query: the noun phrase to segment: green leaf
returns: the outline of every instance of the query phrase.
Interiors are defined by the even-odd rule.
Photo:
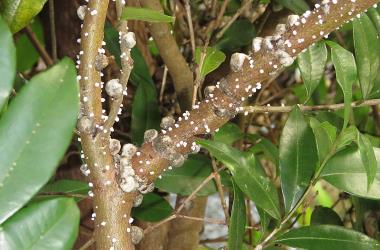
[[[133,143],[138,145],[142,144],[144,136],[144,132],[148,129],[159,129],[160,120],[160,116],[158,108],[157,97],[155,86],[145,81],[142,81],[138,84],[136,92],[133,98],[132,109],[132,119],[131,123],[132,141]]]
[[[313,131],[315,138],[318,151],[319,159],[319,160],[321,164],[328,155],[330,151],[331,150],[336,138],[336,134],[337,128],[332,125],[328,122],[326,121],[322,123],[320,122],[316,119],[311,117],[310,120],[310,125]]]
[[[16,40],[17,62],[17,71],[22,72],[31,69],[33,65],[37,63],[40,57],[40,55],[31,42],[25,33],[20,33]],[[42,46],[44,46],[43,26],[39,18],[34,18],[31,22],[31,28]]]
[[[256,134],[247,134],[246,136],[254,145],[248,150],[251,152],[255,154],[260,153],[264,153],[266,157],[270,160],[277,166],[279,165],[279,153],[278,149],[272,142],[267,139]]]
[[[328,160],[322,172],[320,177],[324,179],[339,189],[357,196],[372,199],[380,199],[380,171],[379,167],[380,161],[380,149],[374,147],[374,151],[377,159],[377,172],[374,181],[368,191],[366,184],[363,184],[367,182],[367,174],[361,158],[359,149],[355,145],[348,147],[334,155],[331,159]]]
[[[313,211],[311,218],[311,225],[315,226],[318,225],[332,225],[343,226],[343,223],[341,219],[337,213],[332,209],[327,207],[317,206]]]
[[[231,171],[234,180],[241,190],[254,202],[271,216],[276,219],[280,219],[279,203],[276,188],[267,177],[263,169],[256,160],[253,153],[245,153],[223,143],[214,141],[201,140],[198,143],[205,148],[216,158],[220,161]]]
[[[215,48],[219,49],[227,53],[235,52],[240,48],[251,44],[252,40],[256,34],[255,25],[249,20],[245,18],[242,18],[235,21],[227,30],[218,42],[216,43]]]
[[[380,244],[377,240],[372,239],[365,235],[355,231],[341,227],[329,225],[316,226],[302,227],[297,229],[293,229],[280,236],[275,242],[279,244],[283,244],[292,247],[313,250],[337,250],[344,249],[367,250],[376,250],[380,248]]]
[[[165,199],[158,195],[154,193],[150,193],[145,195],[142,203],[139,207],[133,208],[132,212],[133,216],[140,220],[144,221],[155,222],[159,221],[167,217],[173,212],[173,208],[170,205]]]
[[[380,40],[377,33],[375,28],[370,19],[365,13],[362,13],[360,18],[355,18],[353,22],[353,32],[355,51],[358,73],[359,80],[363,96],[364,99],[368,98],[369,95],[374,86],[379,70],[380,63],[380,59],[379,55],[380,51]]]
[[[204,77],[208,74],[216,69],[224,62],[226,57],[224,53],[215,48],[211,47],[207,47],[205,53],[206,54],[204,58],[202,66],[200,72],[201,76]],[[195,61],[199,66],[201,62],[201,55],[203,51],[203,48],[197,47],[195,53]]]
[[[36,249],[41,250],[67,250],[72,249],[78,233],[80,218],[80,213],[78,208],[73,200],[68,198],[57,198],[33,203],[22,209],[3,224],[1,225],[0,236],[0,249],[7,250],[17,249],[18,250]]]
[[[214,140],[217,141],[222,142],[226,144],[231,145],[238,140],[243,138],[244,136],[244,132],[243,134],[239,127],[239,126],[233,123],[229,122],[227,123],[221,127],[220,127],[218,131],[214,133]]]
[[[16,52],[15,47],[13,43],[13,39],[12,34],[9,29],[6,23],[0,15],[0,49],[1,47],[0,54],[0,73],[1,77],[0,86],[0,112],[4,104],[5,104],[12,89],[14,79],[16,71]]]
[[[352,88],[353,84],[357,81],[357,71],[355,61],[353,54],[337,44],[330,41],[327,42],[331,49],[331,57],[335,68],[337,81],[343,92],[344,98],[345,107],[344,112],[344,122],[343,129],[347,126],[349,119],[351,109],[352,93]]]
[[[244,195],[237,185],[233,182],[234,195],[233,202],[231,217],[229,228],[228,237],[228,249],[242,249],[243,241],[245,233],[246,217],[246,211]]]
[[[378,11],[374,8],[369,8],[367,13],[376,29],[378,34],[380,34],[380,15]]]
[[[344,129],[339,135],[336,142],[336,151],[338,151],[344,148],[349,145],[353,142],[357,140],[359,132],[355,126],[351,126],[349,127]]]
[[[326,46],[324,42],[319,42],[308,48],[305,52],[300,54],[298,57],[298,64],[307,94],[306,102],[311,96],[319,84],[324,74],[325,65],[327,61],[327,50]]]
[[[66,179],[62,179],[56,181],[52,183],[49,183],[43,187],[40,191],[41,192],[58,192],[72,194],[72,193],[81,194],[85,194],[89,191],[89,187],[87,183],[79,181]]]
[[[360,154],[362,161],[363,164],[367,174],[367,185],[368,189],[369,189],[375,179],[377,168],[377,163],[376,158],[373,147],[370,140],[365,135],[359,134],[358,141],[358,145]]]
[[[70,142],[76,122],[79,108],[78,93],[75,65],[71,60],[66,58],[48,70],[35,76],[27,85],[23,87],[11,103],[7,111],[0,120],[0,205],[0,223],[3,222],[25,204],[49,179],[54,172],[59,162]]]
[[[15,33],[17,32],[26,26],[34,16],[36,16],[42,9],[46,1],[47,0],[3,0],[0,4],[0,10],[1,14],[8,23],[12,32]]]
[[[204,180],[207,177],[212,173],[211,160],[207,156],[198,154],[196,155],[189,155],[189,158],[187,159],[182,167],[167,171],[162,174],[162,178],[155,181],[155,186],[160,189],[167,192],[174,193],[182,195],[189,195],[193,192],[195,188],[199,186]],[[206,196],[214,193],[217,191],[215,186],[213,182],[209,182],[196,194],[202,196]]]
[[[166,15],[158,11],[150,9],[131,7],[125,7],[123,10],[122,14],[122,18],[126,20],[137,20],[151,22],[174,22],[174,17]]]
[[[310,9],[309,8],[309,7],[305,0],[277,0],[278,4],[279,3],[288,9],[297,14],[301,14]]]
[[[312,129],[306,121],[301,111],[298,106],[295,106],[289,116],[282,133],[280,141],[279,154],[279,161],[281,181],[281,185],[283,193],[285,205],[285,211],[288,212],[293,209],[295,205],[304,192],[310,181],[318,164],[318,153],[316,144]]]

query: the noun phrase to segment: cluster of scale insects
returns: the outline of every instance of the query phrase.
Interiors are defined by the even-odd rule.
[[[291,40],[285,40],[283,34],[288,30],[306,23],[308,18],[313,13],[307,10],[302,16],[290,15],[286,24],[277,24],[274,35],[263,38],[257,37],[252,40],[252,50],[253,54],[261,52],[274,55],[274,61],[269,61],[270,70],[269,75],[276,73],[280,68],[292,65],[295,58],[287,52],[292,48]],[[142,204],[143,194],[153,191],[154,187],[153,183],[148,184],[146,180],[137,175],[131,163],[132,157],[142,156],[135,145],[129,143],[122,146],[118,140],[110,139],[109,149],[114,158],[118,171],[120,188],[125,192],[138,192],[133,204],[134,208]],[[205,103],[211,103],[213,111],[216,116],[230,119],[236,115],[241,109],[246,97],[239,97],[238,91],[240,87],[239,78],[235,78],[235,86],[222,77],[216,85],[205,88]],[[176,148],[188,146],[186,141],[175,142],[167,133],[180,125],[171,117],[164,117],[161,122],[161,135],[157,130],[151,129],[144,132],[144,143],[151,143],[154,150],[160,157],[166,159],[170,165],[168,169],[181,166],[188,156],[177,152]],[[107,133],[101,125],[94,125],[93,114],[86,116],[81,111],[78,121],[78,129],[81,133],[96,134],[99,130]],[[236,73],[242,72],[246,61],[251,69],[255,68],[255,63],[251,55],[240,53],[235,53],[231,56],[230,69]],[[106,82],[105,91],[112,98],[118,98],[128,94],[117,78]],[[101,72],[108,64],[108,59],[103,48],[99,48],[93,67],[103,76]],[[131,32],[119,33],[120,42],[125,42],[127,48],[132,49],[136,43],[135,33]],[[143,237],[143,230],[135,225],[127,229],[131,234],[133,244],[139,243]],[[321,8],[325,16],[330,12],[330,4],[337,4],[339,0],[324,0],[315,6],[317,14]],[[249,98],[261,88],[261,82],[245,85],[244,90]],[[96,10],[92,10],[84,6],[80,6],[77,11],[78,16],[82,21],[86,14],[97,15]],[[211,133],[211,129],[203,118],[203,128],[195,126],[194,130],[196,134]],[[187,120],[192,126],[196,122],[189,120],[190,112],[186,111],[177,121]],[[191,153],[198,153],[200,148],[194,141],[190,147]],[[215,89],[219,89],[223,94],[224,101],[219,100],[214,94]],[[85,163],[80,169],[87,177],[90,171]],[[318,34],[313,34],[311,38],[315,40],[320,36],[328,36],[322,31]],[[317,25],[324,24],[323,15],[319,14]],[[139,160],[140,164],[151,165],[150,161]],[[80,56],[84,54],[82,50],[78,55],[77,68],[80,63]],[[192,109],[197,110],[202,103],[198,102]],[[104,83],[95,83],[96,87],[103,88]],[[305,39],[298,38],[298,44],[304,43]],[[256,71],[261,74],[266,73],[263,68]],[[294,29],[291,34],[296,36],[298,32]],[[87,102],[87,97],[83,96],[82,102]],[[102,115],[102,120],[107,120],[108,116]],[[297,50],[293,48],[291,53],[296,54]],[[141,168],[137,171],[143,173],[145,169]],[[94,212],[91,218],[97,217]],[[126,57],[125,52],[120,57]],[[99,224],[105,226],[105,221]],[[131,217],[129,223],[134,222]],[[121,114],[121,106],[118,114]],[[87,67],[93,68],[92,64]],[[154,175],[152,170],[149,174]],[[112,238],[113,243],[117,240]],[[355,0],[350,1],[355,4]],[[347,14],[352,14],[353,10]],[[89,196],[93,196],[92,191]],[[89,35],[85,33],[85,37]]]

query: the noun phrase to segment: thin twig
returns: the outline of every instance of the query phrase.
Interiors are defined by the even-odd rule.
[[[79,250],[85,250],[89,248],[89,247],[95,243],[95,241],[94,237],[91,237],[86,243],[79,248]]]
[[[166,84],[167,80],[167,77],[168,69],[166,65],[164,67],[163,77],[161,85],[159,100],[161,104],[163,101],[163,97]]]
[[[239,112],[243,113],[245,112],[252,113],[286,113],[290,112],[293,108],[293,106],[246,106],[245,108],[244,106],[242,111]],[[321,110],[330,111],[339,110],[344,109],[345,105],[344,103],[339,103],[341,104],[331,104],[323,105],[309,106],[299,105],[300,110],[303,111],[323,111]],[[370,99],[372,100],[356,101],[351,103],[351,107],[354,108],[360,107],[371,106],[380,104],[380,99]]]
[[[188,0],[185,1],[185,6],[187,17],[188,24],[189,28],[190,38],[191,44],[193,55],[194,57],[195,55],[195,41],[194,30],[192,21],[191,12],[191,8]]]
[[[212,157],[212,165],[215,175],[215,181],[220,198],[221,204],[224,212],[226,223],[227,224],[229,224],[229,216],[228,209],[227,205],[225,201],[225,197],[221,181],[220,173],[219,175],[218,170],[215,160]]]
[[[54,63],[57,59],[57,45],[56,34],[55,19],[54,0],[49,0],[49,15],[50,29],[51,43],[52,51],[51,51]]]
[[[29,39],[40,55],[43,60],[47,66],[50,66],[54,64],[53,60],[42,45],[33,31],[30,26],[28,26],[24,28],[24,30]]]
[[[243,12],[251,3],[252,5],[253,0],[249,0],[240,7],[234,15],[228,22],[226,25],[224,25],[223,29],[217,33],[216,38],[216,39],[220,39],[223,35],[228,29],[235,21]]]

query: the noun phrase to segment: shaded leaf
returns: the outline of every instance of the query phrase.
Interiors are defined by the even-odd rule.
[[[129,7],[125,7],[123,10],[122,14],[122,18],[126,20],[137,20],[151,22],[174,22],[174,17],[166,15],[158,11],[150,9],[143,8]]]
[[[357,71],[355,61],[353,54],[337,44],[330,41],[327,42],[331,49],[331,58],[335,68],[337,81],[343,92],[344,98],[345,109],[344,110],[344,122],[343,129],[347,126],[349,119],[351,109],[352,93],[352,88],[353,84],[357,81]]]
[[[4,18],[8,23],[12,32],[15,33],[17,32],[26,26],[34,16],[36,16],[42,9],[44,5],[47,0],[3,0],[0,5],[0,9],[1,13]]]
[[[215,132],[213,136],[215,141],[217,141],[222,142],[226,144],[231,145],[238,140],[243,138],[244,137],[244,133],[240,130],[239,126],[233,123],[229,122],[227,123],[221,127],[219,129],[217,132]]]
[[[319,84],[324,74],[325,65],[327,60],[327,50],[326,46],[324,42],[318,42],[299,55],[297,60],[298,64],[307,94],[306,101],[309,100],[314,91]]]
[[[0,86],[0,112],[4,104],[5,104],[12,89],[14,79],[16,71],[16,51],[15,47],[13,43],[13,39],[12,34],[3,18],[0,15],[0,49],[1,47],[0,54],[0,73],[1,77]]]
[[[283,193],[285,205],[285,211],[288,212],[293,209],[295,205],[304,192],[310,181],[318,164],[318,153],[314,135],[312,130],[307,122],[298,106],[295,106],[289,116],[282,133],[280,141],[279,154],[279,161],[281,181],[281,185]]]
[[[211,161],[207,156],[198,154],[196,155],[189,155],[188,159],[185,162],[182,167],[167,171],[162,174],[162,178],[155,181],[155,186],[160,189],[167,192],[174,193],[182,195],[190,195],[194,190],[197,187],[202,183],[205,178],[209,176],[212,172]],[[214,193],[217,191],[215,186],[213,182],[209,182],[196,194],[202,196],[206,196]]]
[[[336,187],[341,190],[361,197],[373,199],[380,199],[380,172],[379,167],[380,163],[380,149],[374,148],[377,161],[377,172],[374,181],[369,190],[367,189],[367,185],[363,184],[367,182],[367,174],[361,158],[359,149],[355,146],[349,146],[336,154],[330,159],[328,161],[322,172],[320,177],[324,179]]]
[[[341,219],[337,213],[332,209],[327,207],[317,206],[313,211],[311,218],[311,225],[315,226],[318,225],[332,225],[343,226],[343,223]]]
[[[305,0],[277,0],[278,4],[279,3],[293,12],[297,14],[301,14],[305,12],[305,11],[309,9],[309,7]]]
[[[278,149],[272,142],[267,139],[256,134],[247,134],[247,139],[249,139],[254,145],[248,150],[251,152],[255,154],[260,153],[264,153],[266,157],[270,160],[277,166],[279,165],[279,153]]]
[[[33,203],[22,209],[3,224],[0,233],[0,249],[7,250],[26,250],[28,249],[49,250],[53,249],[58,250],[67,250],[72,249],[77,236],[79,227],[80,213],[78,208],[73,200],[68,198],[57,198]]]
[[[205,56],[203,62],[200,72],[201,76],[204,77],[209,73],[213,71],[219,67],[225,60],[226,57],[223,52],[220,51],[212,47],[207,47],[205,52]],[[201,57],[203,50],[203,48],[197,47],[195,53],[195,61],[199,66],[201,62]]]
[[[377,76],[379,71],[380,61],[380,40],[377,33],[375,28],[370,19],[365,13],[362,13],[360,18],[355,18],[353,22],[353,33],[356,59],[358,72],[358,76],[364,100],[368,97],[372,90]]]
[[[380,243],[377,241],[372,239],[365,235],[355,231],[341,227],[329,225],[322,225],[318,226],[312,226],[295,229],[289,231],[280,236],[275,242],[281,244],[287,245],[287,246],[312,250],[318,250],[322,249],[327,250],[350,249],[361,250],[374,250],[380,248]]]
[[[35,48],[25,33],[20,33],[16,41],[17,61],[17,71],[22,72],[31,69],[33,65],[35,65],[40,57],[40,55]],[[43,27],[39,18],[34,18],[32,21],[30,26],[37,38],[43,47],[44,45]]]
[[[318,151],[319,159],[320,163],[322,163],[329,153],[332,148],[336,138],[336,128],[326,121],[322,123],[320,123],[317,119],[313,118],[310,118],[310,125],[313,131],[315,138]]]
[[[370,140],[364,135],[360,134],[358,138],[358,145],[362,162],[366,171],[367,175],[367,183],[368,189],[369,189],[375,178],[377,169],[377,163],[376,158],[373,147]]]
[[[234,196],[231,217],[228,235],[228,249],[242,249],[243,241],[245,233],[246,217],[246,211],[244,195],[237,185],[233,181]]]
[[[167,217],[173,212],[173,208],[170,205],[165,199],[158,195],[154,193],[151,193],[144,195],[143,203],[138,207],[132,209],[132,212],[133,216],[140,220],[144,221],[155,222],[159,221]]]
[[[198,143],[209,151],[211,155],[220,161],[231,171],[234,180],[241,190],[254,202],[271,216],[276,219],[280,219],[279,204],[276,188],[266,176],[261,166],[255,160],[254,154],[250,153],[245,153],[223,143],[214,141],[201,140]]]
[[[157,97],[155,86],[145,81],[142,81],[138,84],[136,92],[133,98],[132,109],[132,119],[131,123],[132,141],[133,143],[138,145],[142,144],[144,136],[144,132],[148,129],[159,129],[160,120],[160,116],[158,108]]]
[[[49,179],[54,172],[59,162],[70,142],[76,122],[79,108],[78,89],[75,66],[71,60],[66,58],[48,70],[35,76],[18,94],[9,105],[9,109],[3,116],[0,121],[0,166],[0,210],[0,223],[3,222],[25,204]]]

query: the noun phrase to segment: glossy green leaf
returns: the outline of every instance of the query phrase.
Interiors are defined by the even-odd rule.
[[[254,154],[242,152],[224,143],[213,141],[202,140],[202,141],[197,142],[202,146],[208,150],[210,154],[220,161],[231,171],[234,180],[239,187],[255,204],[263,209],[271,216],[276,219],[280,219],[279,204],[276,188],[267,177],[261,166],[256,161]]]
[[[63,180],[58,180],[54,182],[46,184],[43,188],[39,191],[38,198],[41,198],[64,195],[66,194],[83,195],[83,197],[87,196],[87,194],[90,189],[88,184],[84,182],[74,180],[70,180],[62,179]],[[74,200],[79,201],[81,197],[76,198]]]
[[[78,93],[75,65],[71,60],[66,58],[48,70],[35,76],[17,95],[10,104],[8,110],[2,117],[0,123],[0,224],[24,205],[49,179],[56,169],[70,142],[76,122],[79,108]]]
[[[10,92],[11,92],[16,71],[16,52],[11,31],[9,29],[7,24],[0,15],[0,49],[1,47],[0,54],[0,73],[1,77],[0,86],[0,112],[3,106],[6,102],[8,98]]]
[[[357,81],[357,70],[353,54],[337,44],[330,41],[327,42],[331,49],[331,58],[335,68],[337,81],[343,92],[344,98],[345,107],[344,112],[344,128],[347,126],[349,119],[351,109],[352,93],[352,88],[353,84]]]
[[[288,246],[293,247],[311,250],[339,250],[344,249],[367,250],[376,250],[380,249],[380,243],[377,241],[372,239],[367,236],[356,231],[337,226],[327,225],[322,225],[316,226],[303,227],[291,230],[278,237],[275,242],[279,244],[283,244]]]
[[[380,40],[377,33],[375,28],[370,19],[365,13],[362,13],[360,18],[354,19],[353,24],[353,33],[356,59],[358,72],[358,76],[364,100],[368,97],[372,90],[375,83],[376,78],[379,72],[380,62]]]
[[[136,92],[133,98],[132,109],[132,119],[131,123],[132,141],[133,143],[138,145],[142,144],[144,136],[144,132],[148,129],[159,129],[160,120],[160,116],[158,108],[157,97],[157,93],[154,85],[144,81],[142,81],[138,84]]]
[[[29,249],[48,250],[68,250],[72,249],[78,233],[80,218],[80,213],[78,208],[73,200],[68,198],[57,198],[39,202],[35,202],[22,209],[3,224],[1,225],[0,236],[0,249],[5,250],[25,250]]]
[[[360,134],[358,138],[358,144],[359,150],[363,165],[366,171],[367,175],[367,183],[368,189],[369,189],[375,178],[377,170],[377,163],[376,158],[373,147],[370,140],[364,135]]]
[[[20,33],[15,43],[16,44],[17,64],[17,71],[22,72],[29,70],[39,61],[40,55],[31,42],[25,33]],[[31,22],[30,26],[42,46],[44,46],[43,26],[39,18],[34,18]]]
[[[162,197],[154,193],[150,193],[145,195],[142,203],[139,207],[133,208],[132,213],[132,215],[138,219],[143,221],[156,222],[161,220],[169,216],[173,211],[173,209],[167,201]]]
[[[374,8],[372,8],[368,9],[368,13],[367,11],[369,17],[374,25],[376,29],[378,34],[380,34],[380,15],[378,11]]]
[[[307,122],[298,106],[295,106],[289,116],[282,133],[280,141],[279,152],[279,161],[281,181],[281,185],[283,193],[285,205],[285,211],[288,212],[293,209],[295,205],[304,192],[310,181],[318,164],[318,153],[314,135],[312,130]]]
[[[318,151],[319,159],[320,163],[322,163],[329,153],[332,148],[336,138],[336,128],[326,121],[322,123],[318,121],[318,120],[314,118],[310,118],[310,125],[313,131],[315,138]]]
[[[325,66],[327,59],[327,50],[326,46],[324,42],[318,42],[299,55],[297,60],[298,64],[307,94],[306,101],[309,100],[314,91],[318,86],[324,74]]]
[[[367,186],[367,174],[361,158],[359,149],[355,146],[350,146],[342,150],[329,159],[321,174],[321,177],[339,189],[357,196],[373,199],[380,199],[380,149],[374,148],[375,155],[377,160],[377,172],[374,181],[368,191]]]
[[[327,207],[317,206],[313,211],[311,218],[311,225],[315,226],[318,225],[332,225],[343,226],[343,223],[341,219],[337,213],[332,209]]]
[[[204,77],[208,74],[216,69],[224,62],[226,57],[224,53],[215,48],[211,47],[207,47],[205,53],[204,58],[200,72],[201,76]],[[201,57],[203,50],[203,48],[197,47],[195,53],[195,61],[199,66],[201,62]]]
[[[306,1],[304,0],[277,0],[278,4],[279,3],[288,9],[297,14],[301,14],[305,12],[305,11],[309,9],[309,7]]]
[[[349,145],[353,142],[357,140],[359,132],[355,126],[351,126],[347,128],[346,128],[341,132],[337,138],[336,145],[336,151],[338,151],[344,148]]]
[[[240,48],[251,44],[252,40],[256,34],[255,25],[249,20],[245,18],[240,18],[234,22],[227,30],[217,43],[216,42],[215,48],[219,49],[226,53],[231,53],[236,51]]]
[[[174,193],[182,195],[189,195],[203,182],[205,178],[209,176],[212,172],[211,160],[207,156],[198,154],[196,155],[189,155],[188,159],[185,162],[182,167],[167,171],[162,174],[162,178],[155,181],[155,186],[160,189],[167,192]],[[217,191],[214,183],[209,181],[196,195],[202,196],[206,196],[214,193]]]
[[[42,9],[44,5],[47,0],[3,0],[0,4],[0,10],[1,14],[8,23],[12,32],[15,33],[17,32],[26,26],[34,16],[36,16]]]
[[[235,183],[233,183],[234,194],[232,210],[230,222],[229,226],[228,239],[228,249],[242,249],[243,241],[245,233],[246,217],[246,211],[244,195],[243,193]]]
[[[150,9],[143,8],[129,7],[125,7],[122,14],[122,18],[126,20],[137,20],[151,22],[174,22],[174,17],[166,15],[158,11]]]
[[[244,136],[244,134],[239,127],[239,126],[234,123],[228,122],[230,123],[227,123],[221,127],[219,129],[217,132],[215,132],[213,137],[215,141],[217,141],[222,142],[226,144],[231,145],[238,140],[243,138]]]
[[[256,134],[247,134],[246,136],[248,140],[250,140],[253,144],[253,146],[248,150],[251,152],[255,154],[260,153],[262,153],[277,166],[278,166],[279,162],[279,151],[277,147],[270,141],[267,139]]]

